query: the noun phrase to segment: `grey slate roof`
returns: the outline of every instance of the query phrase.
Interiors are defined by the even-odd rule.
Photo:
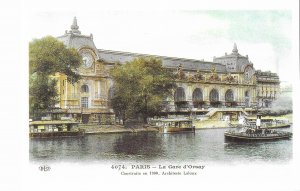
[[[76,49],[78,50],[83,47],[88,47],[94,49],[96,53],[97,51],[97,49],[92,39],[92,36],[88,36],[79,34],[70,33],[66,33],[65,35],[57,37],[57,39],[63,42],[67,47],[71,47]],[[99,59],[99,54],[98,56],[97,54],[98,58],[96,59]]]
[[[163,66],[167,68],[177,68],[181,63],[183,70],[191,70],[195,71],[199,70],[204,71],[210,71],[214,65],[216,72],[220,72],[225,73],[226,71],[226,66],[222,64],[213,62],[202,61],[193,59],[189,59],[172,57],[161,56],[144,54],[116,51],[109,50],[97,49],[93,41],[92,35],[88,36],[80,34],[82,33],[78,30],[79,28],[76,17],[74,17],[73,22],[71,26],[71,30],[67,31],[64,35],[56,38],[61,41],[68,47],[74,48],[78,50],[82,48],[87,47],[93,49],[97,55],[97,60],[102,60],[108,63],[114,63],[118,62],[123,63],[130,61],[137,57],[147,57],[151,56],[162,60]]]
[[[256,70],[256,72],[255,72],[257,76],[268,77],[280,78],[279,77],[277,73],[273,73],[269,71],[266,71]]]
[[[249,65],[253,65],[249,60],[247,56],[243,56],[236,52],[231,53],[231,54],[219,57],[215,57],[213,61],[217,63],[221,63],[234,62],[236,63],[236,67],[234,72],[243,72],[245,68]]]
[[[181,58],[173,57],[159,56],[155,55],[143,54],[134,53],[117,51],[98,49],[98,54],[101,60],[110,63],[120,62],[121,64],[132,60],[137,57],[149,57],[149,56],[157,58],[162,60],[163,66],[167,68],[177,68],[181,63],[184,70],[193,70],[210,71],[213,65],[215,68],[217,73],[218,72],[226,73],[226,66],[218,63],[203,61],[192,59]]]

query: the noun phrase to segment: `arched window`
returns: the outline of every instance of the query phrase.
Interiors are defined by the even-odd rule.
[[[203,96],[202,92],[200,88],[196,88],[193,92],[192,97],[193,102],[198,102],[203,101]]]
[[[81,88],[81,92],[84,93],[88,93],[89,92],[89,88],[88,85],[82,85]]]
[[[217,90],[215,89],[214,89],[210,91],[209,98],[211,102],[215,102],[219,101],[219,94]]]
[[[233,91],[230,89],[226,91],[225,96],[225,101],[228,102],[233,102],[234,100],[234,98]]]
[[[178,87],[175,92],[174,97],[175,102],[184,101],[186,101],[186,98],[184,90],[182,87]]]

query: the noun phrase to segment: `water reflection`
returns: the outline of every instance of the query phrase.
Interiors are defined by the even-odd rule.
[[[140,162],[145,161],[174,161],[172,162],[201,161],[208,162],[208,161],[224,163],[241,162],[273,161],[278,162],[285,162],[292,159],[292,140],[285,140],[266,142],[254,142],[244,143],[224,142],[224,131],[227,129],[208,129],[204,130],[198,130],[195,134],[191,133],[181,134],[139,133],[108,134],[90,135],[80,138],[44,139],[30,139],[30,161],[75,161],[79,162],[96,161],[136,161]]]
[[[127,155],[133,155],[138,157],[142,156],[143,158],[152,159],[163,155],[164,152],[163,147],[163,140],[158,136],[154,133],[141,133],[139,134],[124,134],[124,135],[117,138],[114,144],[113,149],[114,153],[122,154],[126,156]]]
[[[239,159],[246,158],[251,161],[266,161],[270,160],[279,161],[287,161],[291,159],[292,157],[292,147],[291,145],[292,141],[290,140],[276,140],[278,141],[258,142],[245,142],[241,143],[229,142],[225,144],[224,145],[224,150],[228,156],[231,156],[231,158]]]

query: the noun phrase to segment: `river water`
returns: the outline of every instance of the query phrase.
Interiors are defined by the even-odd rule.
[[[154,132],[134,133],[108,134],[90,135],[80,138],[43,139],[31,139],[29,143],[30,155],[29,153],[30,161],[35,162],[59,162],[63,161],[70,162],[150,162],[185,162],[189,161],[206,162],[215,162],[224,164],[237,163],[254,163],[258,162],[279,163],[288,163],[293,157],[292,140],[284,140],[264,142],[236,143],[224,141],[224,131],[228,129],[204,129],[202,130],[197,130],[195,134],[191,133],[183,134],[162,134]],[[293,130],[289,128],[280,130],[289,131]]]

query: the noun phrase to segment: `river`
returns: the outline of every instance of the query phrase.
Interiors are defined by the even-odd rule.
[[[189,161],[206,162],[215,162],[224,164],[239,163],[250,163],[263,162],[286,163],[292,160],[293,152],[293,140],[284,140],[264,142],[237,143],[227,142],[224,141],[224,131],[227,129],[204,129],[197,130],[195,134],[191,133],[183,134],[162,134],[154,132],[133,133],[87,135],[81,138],[40,139],[31,139],[29,143],[30,161],[35,162],[59,162],[63,161],[72,162],[108,162],[117,161],[140,162],[156,162],[160,161],[169,162],[185,162]],[[287,129],[280,129],[287,131],[292,131],[292,127]]]

